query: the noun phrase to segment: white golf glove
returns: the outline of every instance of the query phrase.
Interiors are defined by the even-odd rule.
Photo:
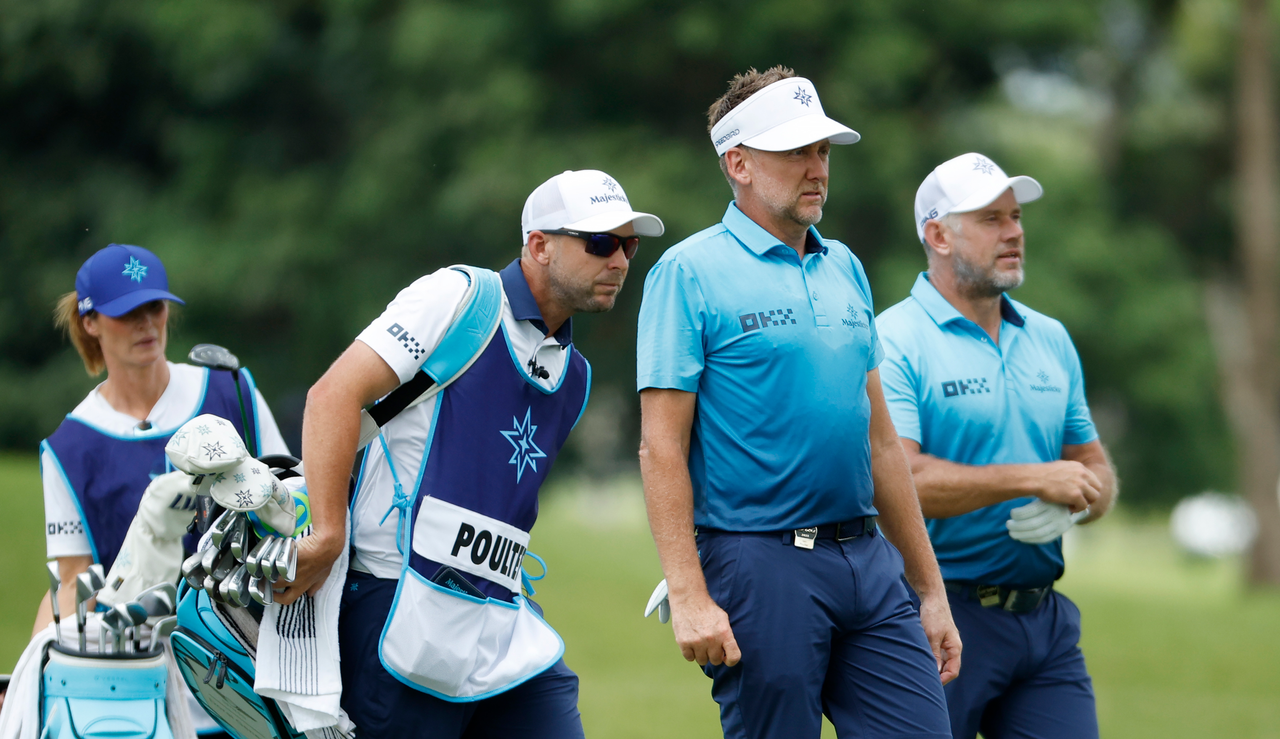
[[[670,619],[670,606],[668,598],[668,586],[667,582],[664,578],[657,586],[650,597],[645,609],[644,614],[645,618],[649,617],[656,609],[658,613],[659,622],[666,624]]]
[[[255,459],[249,458],[234,467],[205,479],[213,481],[208,486],[208,493],[220,506],[233,511],[253,511],[261,522],[282,536],[293,536],[296,524],[296,510],[293,495],[271,472],[267,465]]]
[[[1072,514],[1066,506],[1037,499],[1032,502],[1013,509],[1006,524],[1010,537],[1018,541],[1029,544],[1042,544],[1051,542],[1061,536],[1077,522],[1088,515],[1088,509]]]
[[[98,593],[98,602],[108,607],[131,600],[139,593],[157,584],[177,582],[183,557],[182,538],[194,516],[196,490],[189,475],[179,470],[155,478],[145,490],[138,509],[111,569],[105,579],[105,587]]]
[[[211,414],[202,414],[183,424],[168,442],[165,449],[167,456],[176,468],[192,475],[219,473],[228,470],[249,458],[249,454],[235,428],[229,421]]]

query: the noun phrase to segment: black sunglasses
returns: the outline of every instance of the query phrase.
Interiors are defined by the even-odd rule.
[[[640,236],[633,236],[624,237],[609,233],[596,233],[562,229],[555,230],[544,230],[543,233],[549,234],[566,235],[581,239],[585,242],[585,249],[588,254],[606,258],[611,257],[620,246],[623,250],[625,257],[631,261],[638,249]]]

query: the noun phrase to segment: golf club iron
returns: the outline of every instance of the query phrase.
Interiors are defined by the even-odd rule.
[[[161,640],[171,634],[177,625],[177,615],[162,618],[155,624],[152,630],[148,651],[154,651]]]
[[[273,581],[292,582],[296,576],[297,564],[297,547],[296,540],[289,538],[282,540],[282,544],[274,565],[276,575]]]
[[[87,602],[96,595],[98,589],[93,586],[93,577],[88,571],[78,574],[76,581],[76,612],[79,637],[79,648],[82,653],[86,652],[87,648],[86,623],[87,617]]]
[[[54,560],[46,563],[46,568],[50,586],[50,596],[53,619],[55,626],[55,633],[60,645],[62,641],[60,623],[60,609],[58,601],[58,593],[61,585],[61,581],[59,573],[59,566],[58,561]]]
[[[195,589],[199,589],[203,587],[204,578],[207,573],[202,565],[202,560],[204,556],[204,551],[193,554],[183,562],[181,569],[181,574],[191,588]]]

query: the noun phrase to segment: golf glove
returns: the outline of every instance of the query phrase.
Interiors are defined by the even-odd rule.
[[[1037,499],[1032,502],[1013,509],[1006,524],[1010,537],[1018,541],[1029,544],[1043,544],[1051,542],[1061,536],[1077,522],[1088,515],[1088,509],[1072,514],[1066,506]]]
[[[234,426],[229,421],[211,414],[201,414],[181,426],[167,444],[165,450],[169,459],[177,469],[192,475],[213,474],[227,471],[250,457]]]
[[[177,582],[183,557],[182,538],[194,516],[196,490],[190,476],[180,470],[156,477],[147,487],[113,565],[105,580],[106,586],[98,593],[98,602],[108,607],[131,600],[139,593],[157,584]]]
[[[646,606],[644,613],[645,618],[649,617],[656,609],[658,613],[659,622],[666,624],[670,619],[670,607],[668,597],[668,587],[667,582],[664,578],[654,590]]]

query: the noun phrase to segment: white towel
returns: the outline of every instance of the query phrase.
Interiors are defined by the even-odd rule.
[[[36,739],[40,733],[41,714],[40,699],[40,684],[42,673],[42,659],[46,645],[55,640],[54,626],[50,624],[47,628],[35,635],[24,650],[13,672],[0,715],[0,739]],[[167,717],[174,739],[197,739],[185,697],[186,687],[170,650],[165,650],[165,660],[168,672],[166,691],[166,703]],[[89,653],[97,652],[97,633],[101,615],[91,612],[88,616],[86,632],[96,636],[87,642]],[[79,636],[73,620],[71,631],[66,630],[67,622],[63,622],[63,644],[74,648]]]
[[[345,547],[321,588],[314,597],[305,595],[289,606],[273,604],[265,608],[258,639],[254,690],[260,695],[277,700],[295,730],[309,733],[317,729],[316,736],[331,735],[320,730],[336,727],[344,733],[350,730],[351,722],[340,706],[342,688],[338,642],[338,614],[348,566],[348,552]]]

